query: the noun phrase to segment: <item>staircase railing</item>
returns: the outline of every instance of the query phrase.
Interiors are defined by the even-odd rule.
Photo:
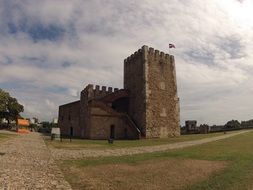
[[[122,114],[122,115],[130,125],[131,127],[132,125],[132,128],[136,131],[138,135],[138,139],[142,138],[141,137],[141,132],[139,128],[137,126],[129,116],[130,115],[124,114]]]

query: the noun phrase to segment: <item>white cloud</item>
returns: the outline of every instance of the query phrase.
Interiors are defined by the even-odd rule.
[[[26,0],[21,2],[17,1],[0,1],[0,67],[0,87],[9,91],[25,104],[25,115],[30,116],[34,114],[42,119],[50,120],[57,115],[58,105],[77,99],[76,95],[89,83],[118,87],[122,87],[123,81],[123,59],[145,44],[175,55],[180,99],[181,99],[181,119],[183,124],[185,119],[196,119],[200,122],[221,124],[232,118],[242,120],[251,118],[251,96],[252,92],[253,52],[252,42],[253,38],[253,16],[251,12],[253,5],[251,0],[240,1],[234,0],[209,0],[205,1],[197,0],[189,1],[173,0],[169,2],[165,0],[125,1],[102,0],[86,1],[77,0],[71,1],[60,1],[54,0],[38,1]],[[46,30],[43,34],[39,34],[40,30],[51,26],[57,26],[55,33],[57,37],[57,29],[61,30],[60,37],[53,40],[47,39]],[[175,43],[177,48],[172,50],[168,49],[168,43]],[[34,40],[35,36],[45,35],[45,39]],[[39,31],[35,30],[37,26]]]

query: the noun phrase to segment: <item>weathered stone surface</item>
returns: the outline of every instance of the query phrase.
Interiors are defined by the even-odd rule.
[[[0,157],[0,189],[26,189],[60,189],[64,190],[71,189],[71,187],[64,177],[60,170],[55,163],[53,159],[40,134],[36,133],[32,133],[28,134],[20,135],[19,136],[1,144],[0,147],[1,152],[7,153]]]
[[[142,49],[125,60],[124,65],[124,88],[130,90],[131,94],[129,105],[129,114],[137,124],[146,138],[152,138],[156,137],[160,138],[180,135],[179,106],[179,99],[177,93],[176,75],[174,57],[154,49],[143,45]]]
[[[61,133],[64,134],[70,134],[70,129],[71,127],[75,129],[74,131],[73,129],[74,136],[76,136],[81,137],[82,131],[81,127],[80,126],[80,101],[76,101],[59,107],[59,114],[60,112],[58,119],[62,126],[66,126],[61,128]]]
[[[69,135],[70,131],[74,131],[73,135],[85,138],[94,139],[107,139],[113,136],[117,139],[127,138],[138,139],[141,135],[146,138],[161,138],[180,135],[179,108],[179,99],[177,93],[175,62],[174,57],[144,45],[143,47],[124,60],[124,89],[115,89],[112,93],[112,88],[103,86],[100,88],[97,84],[95,87],[91,84],[87,85],[81,93],[80,101],[60,106],[59,111],[59,126],[62,130],[61,133]],[[119,92],[129,92],[128,96],[119,96]],[[116,128],[115,135],[111,135],[112,131],[112,126]],[[109,95],[111,98],[102,99]],[[122,113],[127,114],[126,118]]]

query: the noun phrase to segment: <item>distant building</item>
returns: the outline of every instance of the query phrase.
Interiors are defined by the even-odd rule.
[[[30,124],[38,124],[39,122],[38,118],[34,117],[32,118],[27,119],[29,120]]]
[[[53,124],[57,124],[58,122],[58,118],[53,118],[52,122]]]
[[[210,126],[206,124],[201,124],[199,127],[199,132],[202,134],[206,134],[210,132]]]
[[[112,89],[112,87],[104,87],[100,88],[99,86],[87,85],[81,93],[80,100],[59,107],[58,125],[61,130],[61,134],[74,136],[91,139],[106,139],[110,138],[121,139],[138,139],[142,136],[144,138],[161,138],[180,135],[179,112],[179,99],[177,93],[176,74],[174,57],[144,45],[143,47],[124,60],[124,89]]]
[[[186,132],[193,132],[198,131],[197,125],[197,121],[195,120],[189,120],[185,121]]]
[[[251,119],[252,120],[245,121],[241,121],[241,127],[244,128],[253,128],[253,120]]]
[[[224,125],[214,125],[210,126],[210,132],[219,132],[224,130]]]
[[[35,119],[31,118],[30,120],[29,118],[30,124],[35,124]]]
[[[20,133],[26,133],[24,134],[29,133],[29,127],[30,123],[28,119],[17,119],[17,123],[16,121],[17,127],[17,132]]]
[[[25,128],[29,127],[30,123],[28,119],[17,119],[17,122],[16,123],[19,128]]]

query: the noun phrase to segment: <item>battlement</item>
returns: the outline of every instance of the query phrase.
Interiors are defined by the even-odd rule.
[[[115,92],[119,90],[118,88],[115,88],[103,86],[95,85],[95,86],[92,84],[88,84],[81,93],[83,94],[87,94],[89,100],[90,99],[95,99],[100,98],[111,93]]]
[[[142,57],[143,53],[143,49],[139,49],[139,50],[135,52],[129,56],[125,59],[124,58],[124,63],[128,63],[132,62],[133,59],[138,59],[136,58]]]
[[[139,59],[137,58],[143,57],[144,53],[155,58],[155,59],[159,59],[168,60],[169,63],[174,63],[174,56],[155,49],[151,47],[149,47],[145,45],[143,46],[141,46],[143,47],[125,59],[124,62],[126,64],[133,62],[134,59]]]
[[[153,57],[156,59],[162,59],[167,60],[171,63],[175,62],[174,61],[174,56],[172,55],[170,55],[161,51],[157,50],[155,50],[155,49],[151,47],[149,49],[147,46],[147,51],[148,55],[152,56]]]
[[[83,87],[80,96],[80,101],[61,106],[59,110],[59,124],[63,134],[79,135],[81,137],[95,139],[108,139],[108,137],[121,138],[135,138],[141,134],[145,138],[166,138],[170,136],[176,136],[180,135],[180,112],[179,99],[177,94],[176,71],[174,56],[144,45],[138,50],[124,60],[124,89],[115,88],[90,84]],[[118,114],[128,116],[126,117],[118,117]]]

